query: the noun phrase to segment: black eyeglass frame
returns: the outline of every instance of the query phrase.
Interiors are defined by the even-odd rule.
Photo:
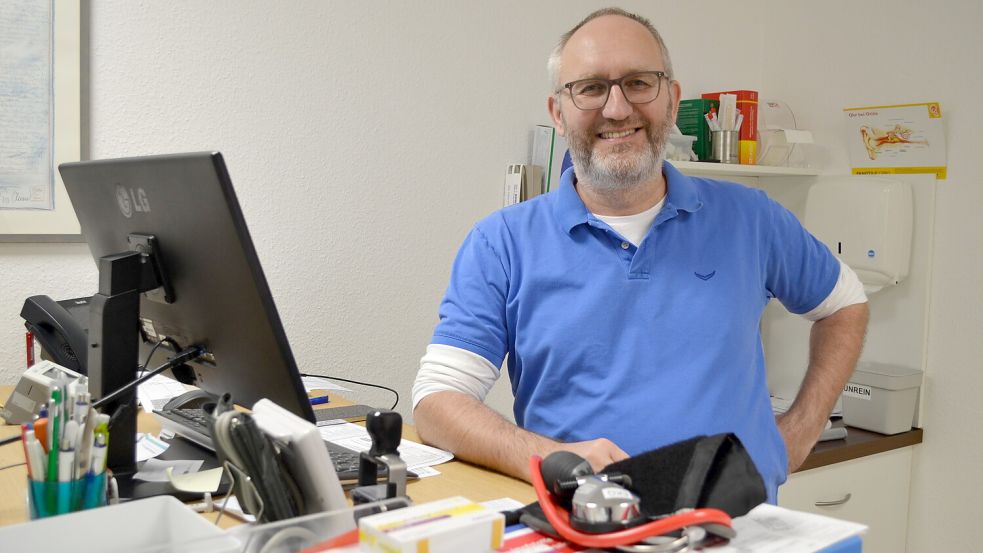
[[[671,82],[672,80],[664,71],[658,70],[651,71],[639,71],[627,74],[617,79],[591,78],[575,80],[564,84],[562,89],[558,90],[557,93],[567,90],[574,106],[583,111],[595,111],[604,108],[610,96],[611,89],[616,85],[622,90],[622,94],[628,102],[634,105],[646,104],[655,101],[661,94],[661,85],[663,78]],[[656,95],[650,100],[642,102],[636,102],[629,100],[622,85],[623,80],[639,75],[654,75],[658,78]],[[578,105],[573,93],[572,88],[578,84],[591,81],[600,82],[604,82],[608,85],[604,100],[598,108],[583,108]]]

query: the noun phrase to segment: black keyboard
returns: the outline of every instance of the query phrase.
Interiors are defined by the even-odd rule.
[[[208,449],[215,451],[211,436],[211,431],[208,419],[209,415],[199,408],[177,408],[166,410],[157,410],[152,412],[164,428],[173,432]],[[358,480],[359,460],[360,453],[329,441],[324,442],[340,482]]]

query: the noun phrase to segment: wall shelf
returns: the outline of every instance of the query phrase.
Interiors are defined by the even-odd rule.
[[[670,161],[671,164],[682,172],[689,175],[724,176],[768,177],[775,176],[815,176],[820,174],[819,169],[747,165],[711,163],[705,162]]]

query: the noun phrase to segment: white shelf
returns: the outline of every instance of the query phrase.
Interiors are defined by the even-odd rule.
[[[724,164],[708,162],[698,162],[670,161],[671,164],[685,174],[693,174],[719,176],[739,176],[758,177],[781,176],[815,176],[820,174],[819,170],[811,168],[800,168],[765,166],[732,164]]]

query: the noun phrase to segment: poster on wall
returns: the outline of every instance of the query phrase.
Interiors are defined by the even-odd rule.
[[[45,2],[17,0],[6,3],[0,13],[0,97],[5,98],[0,104],[0,209],[53,209],[54,183],[51,151],[53,122],[52,95],[53,90],[52,51],[52,5]]]
[[[863,174],[867,175],[928,173],[935,174],[937,180],[946,179],[946,148],[941,105],[937,102],[925,103],[844,108],[846,140],[853,174]]]
[[[0,0],[0,242],[83,242],[78,222],[56,167],[62,162],[81,160],[81,3],[77,0]]]

